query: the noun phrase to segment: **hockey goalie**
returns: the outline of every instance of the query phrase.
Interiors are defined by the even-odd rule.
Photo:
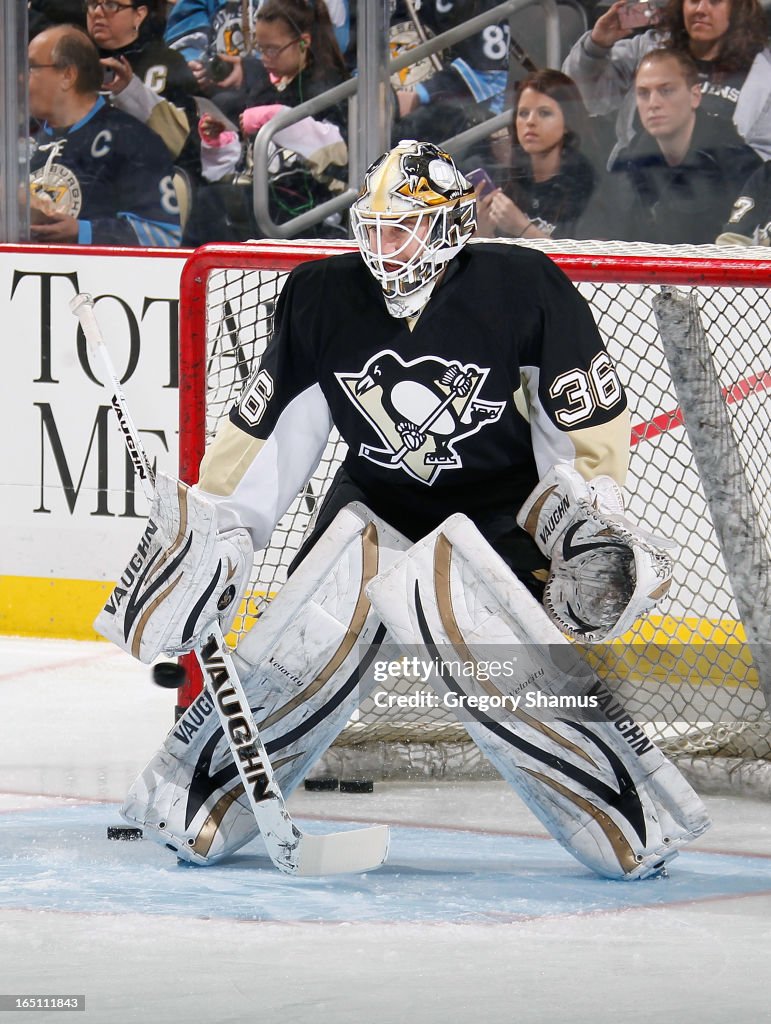
[[[278,301],[274,333],[261,361],[203,459],[195,488],[159,476],[149,522],[164,527],[146,531],[116,591],[96,621],[99,631],[147,663],[200,647],[214,618],[226,630],[244,592],[253,551],[266,545],[281,516],[316,468],[333,425],[349,447],[283,589],[237,647],[233,659],[280,788],[289,795],[324,752],[374,685],[374,664],[384,640],[431,662],[436,692],[450,695],[468,734],[559,842],[585,865],[606,878],[637,879],[660,874],[679,849],[710,826],[703,804],[684,779],[628,715],[605,715],[613,699],[579,655],[574,639],[588,644],[619,636],[666,597],[673,573],[668,543],[641,531],[625,516],[622,496],[630,434],[625,393],[584,299],[544,254],[506,243],[467,245],[475,229],[475,192],[449,156],[434,145],[406,140],[371,165],[350,217],[359,252],[303,263],[290,274]],[[122,814],[185,859],[208,865],[240,848],[259,831],[234,762],[233,739],[220,725],[208,686],[180,719],[128,794]],[[517,666],[506,675],[480,671],[491,655]],[[482,697],[502,710],[482,714]]]

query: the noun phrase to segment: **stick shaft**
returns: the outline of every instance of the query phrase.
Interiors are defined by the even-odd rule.
[[[108,378],[109,385],[112,389],[111,401],[133,465],[146,497],[152,501],[154,489],[154,476],[151,464],[138,431],[129,412],[128,404],[115,368],[108,350],[106,346],[93,310],[93,301],[90,295],[81,292],[70,303],[72,311],[78,318],[90,352],[100,360]]]

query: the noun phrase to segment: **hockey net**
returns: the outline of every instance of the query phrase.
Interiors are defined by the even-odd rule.
[[[644,244],[543,241],[529,244],[550,253],[587,299],[629,396],[633,430],[627,500],[629,515],[652,532],[676,538],[681,548],[666,614],[651,617],[622,639],[587,652],[609,685],[653,738],[699,785],[771,795],[771,722],[766,699],[769,683],[756,655],[771,635],[771,599],[767,566],[771,551],[771,291],[771,262],[766,251],[709,247],[658,247]],[[182,275],[180,322],[180,476],[193,483],[204,447],[237,398],[270,336],[275,302],[289,270],[302,260],[323,258],[350,245],[263,243],[232,246],[214,245],[197,250]],[[652,306],[653,297],[670,284],[697,297],[709,352],[698,372],[710,375],[728,424],[724,431],[741,464],[745,504],[719,479],[710,483],[722,493],[723,528],[751,532],[761,560],[741,577],[742,594],[733,590],[674,387]],[[325,767],[335,774],[473,776],[491,771],[449,711],[393,707],[383,712],[367,700],[326,757]],[[307,530],[312,515],[345,449],[333,434],[314,478],[279,523],[269,548],[256,556],[251,590],[232,639],[249,629],[285,580],[287,567]],[[752,628],[766,628],[751,651],[740,608],[761,609]],[[182,695],[182,704],[191,701],[200,683],[191,666],[191,682]],[[393,689],[408,697],[416,686],[404,678]]]

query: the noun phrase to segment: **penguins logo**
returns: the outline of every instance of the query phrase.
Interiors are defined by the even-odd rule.
[[[462,461],[455,448],[456,443],[499,419],[505,403],[481,401],[478,397],[489,371],[472,364],[465,365],[431,356],[405,362],[393,351],[388,350],[373,356],[360,373],[337,373],[336,377],[347,396],[377,433],[384,447],[362,444],[359,450],[361,456],[384,468],[400,470],[430,486],[442,470],[462,467]]]
[[[82,209],[83,197],[79,180],[67,167],[55,163],[50,166],[33,173],[30,177],[30,193],[34,207],[51,213],[62,213],[76,218]]]
[[[232,57],[241,55],[245,49],[245,36],[242,29],[241,12],[237,14],[232,14],[227,11],[223,11],[219,19],[215,16],[214,34],[215,38],[215,44],[212,48],[213,52],[226,54]],[[252,27],[247,19],[250,39],[252,34]]]

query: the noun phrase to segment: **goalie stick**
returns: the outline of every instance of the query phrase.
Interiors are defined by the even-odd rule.
[[[371,826],[360,829],[327,834],[306,834],[299,829],[288,812],[236,669],[227,647],[218,621],[214,619],[202,632],[202,638],[195,651],[241,779],[245,793],[273,864],[283,873],[304,876],[368,871],[380,866],[386,858],[389,840],[388,826]],[[78,318],[90,352],[100,359],[113,391],[111,401],[128,450],[146,497],[153,500],[154,474],[143,444],[128,410],[128,405],[93,311],[93,298],[81,292],[70,301],[70,308]]]

